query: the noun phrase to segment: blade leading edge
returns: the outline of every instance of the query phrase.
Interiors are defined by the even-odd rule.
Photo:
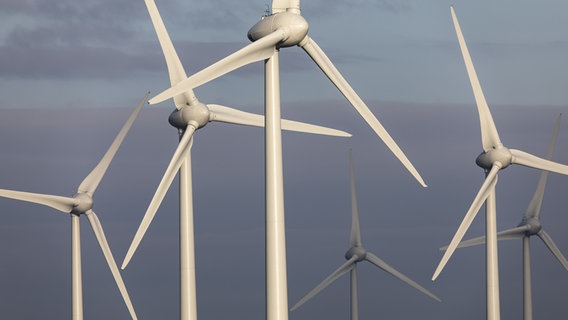
[[[192,89],[217,78],[225,74],[248,64],[266,59],[273,55],[276,45],[286,37],[285,31],[279,29],[268,35],[248,45],[234,53],[178,83],[178,84],[164,91],[151,99],[149,104],[155,104],[175,96],[187,90]]]
[[[85,214],[86,215],[94,233],[112,274],[132,318],[133,319],[137,319],[135,311],[124,283],[113,256],[109,246],[101,224],[96,214],[92,210],[88,210]]]
[[[357,202],[355,185],[355,181],[352,156],[352,152],[351,149],[349,154],[350,174],[350,185],[351,193],[352,215],[352,222],[350,234],[350,239],[349,243],[350,247],[361,246],[362,244],[360,228],[359,217]]]
[[[290,310],[293,311],[300,307],[302,305],[320,292],[326,287],[337,279],[344,274],[348,272],[355,266],[355,261],[359,258],[356,256],[354,256],[346,262],[333,272],[320,283],[293,306]]]
[[[453,21],[462,54],[472,88],[474,93],[479,115],[483,149],[487,151],[495,147],[502,145],[496,127],[485,98],[469,52],[453,7],[452,5],[450,8]]]
[[[78,188],[79,192],[84,192],[92,195],[95,191],[107,170],[115,155],[138,114],[143,106],[146,102],[149,95],[148,91],[140,101],[125,123],[109,148],[98,164],[82,182]]]
[[[441,303],[441,299],[417,283],[405,275],[395,269],[379,258],[375,255],[370,252],[367,252],[365,260],[370,262],[379,268],[411,286],[416,289],[435,300]]]
[[[65,197],[43,194],[25,192],[2,189],[0,189],[0,196],[2,197],[14,199],[34,203],[39,204],[51,207],[65,213],[70,213],[74,207],[76,200],[69,197]]]
[[[426,184],[418,172],[386,130],[341,74],[313,39],[307,36],[300,45],[324,73],[352,105],[363,118],[399,160],[422,186],[426,188]]]
[[[486,178],[459,227],[451,241],[438,266],[432,278],[432,281],[436,279],[443,269],[467,231],[473,220],[479,211],[482,205],[490,194],[494,189],[497,182],[497,174],[501,167],[497,164],[494,164],[492,168],[487,175]]]
[[[265,121],[265,117],[262,115],[255,114],[238,110],[224,106],[212,104],[207,105],[211,113],[210,121],[223,122],[227,123],[251,126],[260,127],[264,127]],[[332,136],[345,137],[351,137],[351,134],[343,131],[291,120],[281,119],[281,126],[283,130],[300,132]]]
[[[166,63],[170,80],[170,84],[173,86],[186,79],[187,75],[176,51],[171,40],[154,0],[145,0],[145,3],[150,16],[160,44]],[[192,101],[197,100],[194,93],[190,88],[181,94],[174,96],[174,101],[176,108],[188,104]]]
[[[125,269],[135,252],[153,219],[174,178],[186,157],[189,157],[193,139],[192,139],[195,128],[192,126],[188,126],[185,131],[158,187],[143,218],[143,219],[135,235],[122,264],[121,269]]]

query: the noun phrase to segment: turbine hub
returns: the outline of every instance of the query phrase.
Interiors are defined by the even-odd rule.
[[[75,201],[74,206],[71,212],[71,213],[76,214],[82,214],[91,209],[92,209],[93,205],[93,200],[91,196],[86,193],[78,193],[74,195],[74,197]]]
[[[346,252],[345,257],[348,260],[354,257],[355,255],[357,258],[358,259],[354,262],[359,262],[364,260],[366,256],[366,250],[362,247],[358,246],[354,246],[356,247],[353,247]]]
[[[501,168],[505,168],[512,163],[512,155],[510,151],[506,147],[502,147],[495,148],[482,153],[478,156],[476,160],[476,164],[482,168],[488,170],[490,170],[494,163],[498,162],[501,164]]]
[[[276,46],[281,47],[291,47],[299,44],[307,35],[309,26],[307,21],[299,14],[287,11],[264,17],[249,30],[247,36],[253,42],[262,38],[280,29],[285,33],[285,38]]]
[[[526,219],[523,219],[523,220],[519,226],[528,226],[528,228],[525,234],[528,236],[536,235],[537,234],[541,231],[542,227],[541,222],[536,218],[530,218]]]
[[[194,105],[186,105],[181,108],[182,109],[176,110],[170,115],[168,120],[171,125],[179,129],[185,130],[188,125],[192,125],[197,129],[201,128],[209,122],[210,118],[210,111],[208,107],[200,102]]]

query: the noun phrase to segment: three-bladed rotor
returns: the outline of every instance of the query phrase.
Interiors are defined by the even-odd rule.
[[[99,219],[93,210],[93,195],[135,119],[146,102],[149,94],[148,92],[140,101],[122,128],[105,154],[97,165],[81,183],[76,194],[72,197],[63,197],[59,196],[24,192],[0,189],[0,196],[35,203],[51,207],[65,213],[71,213],[75,219],[82,215],[86,216],[96,237],[111,272],[132,318],[137,319],[135,311],[119,271],[109,246],[101,224]],[[80,272],[78,278],[73,277],[73,289],[80,292],[74,292],[73,304],[74,316],[82,319],[82,298]],[[73,247],[80,248],[79,227],[78,220],[72,220],[72,237]],[[81,268],[80,256],[75,256],[77,252],[73,251],[72,262],[73,260],[73,270]]]
[[[273,14],[264,17],[248,31],[248,37],[254,42],[184,80],[180,82],[149,100],[151,104],[158,103],[204,84],[234,70],[251,63],[268,59],[280,48],[298,45],[306,52],[361,116],[391,151],[422,186],[426,185],[418,172],[397,144],[359,96],[336,68],[324,52],[308,34],[308,24],[301,14],[298,1],[273,1]]]
[[[201,103],[191,88],[185,88],[181,91],[176,93],[173,97],[176,108],[169,117],[169,123],[180,131],[180,141],[162,178],[129,248],[122,265],[123,269],[127,266],[154,217],[165,195],[184,161],[190,157],[190,152],[195,132],[210,122],[222,122],[247,126],[264,127],[264,116],[246,112],[220,105]],[[146,5],[159,40],[166,61],[171,86],[182,84],[186,79],[186,73],[165,27],[154,0],[145,0]],[[286,130],[316,134],[345,137],[352,136],[346,132],[310,124],[282,119],[281,123],[282,129]]]
[[[366,250],[362,245],[359,218],[356,195],[354,174],[352,156],[350,151],[349,159],[350,165],[350,184],[352,211],[351,215],[352,219],[349,241],[350,248],[345,254],[346,262],[333,272],[306,295],[291,308],[292,311],[298,308],[344,274],[348,272],[352,272],[351,283],[351,293],[356,296],[357,292],[357,263],[367,261],[416,289],[435,300],[441,301],[438,297],[408,277],[392,267],[374,254]],[[357,320],[358,314],[357,298],[351,300],[352,320]]]
[[[483,204],[490,195],[494,192],[498,177],[498,172],[512,164],[516,164],[537,169],[555,172],[561,174],[568,175],[568,166],[547,160],[516,149],[509,149],[504,146],[499,137],[497,130],[481,88],[472,60],[456,16],[453,6],[450,9],[458,40],[463,58],[474,94],[479,115],[483,152],[477,159],[476,163],[483,168],[486,174],[485,180],[470,207],[458,229],[451,241],[434,274],[432,280],[436,279],[461,241],[467,230]]]

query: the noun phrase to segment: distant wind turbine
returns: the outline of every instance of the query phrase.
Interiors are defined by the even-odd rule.
[[[286,320],[288,316],[288,308],[284,212],[281,128],[279,49],[298,45],[305,51],[352,105],[367,123],[383,141],[391,151],[422,186],[426,185],[418,172],[386,130],[329,59],[323,51],[308,34],[308,22],[301,16],[300,0],[272,0],[272,13],[268,13],[248,31],[248,37],[253,43],[232,54],[173,86],[150,100],[151,104],[158,103],[206,83],[236,69],[251,63],[264,60],[265,66],[265,114],[266,118],[265,133],[265,191],[266,215],[265,219],[266,233],[265,238],[266,246],[266,319],[271,320]]]
[[[191,158],[190,154],[194,133],[205,126],[209,122],[223,122],[241,125],[263,127],[265,121],[263,116],[241,111],[228,107],[212,104],[205,104],[199,101],[190,87],[172,97],[176,108],[169,117],[170,124],[178,129],[180,141],[152,200],[136,233],[122,265],[123,270],[127,266],[146,232],[178,171],[180,175],[179,185],[180,203],[180,319],[197,319],[195,283],[195,271],[192,186]],[[187,75],[165,27],[154,0],[145,0],[146,5],[159,40],[167,65],[171,86],[175,85],[186,79]],[[326,135],[346,137],[352,136],[346,132],[289,120],[281,120],[282,128],[286,130]]]
[[[35,203],[51,207],[65,213],[69,213],[71,217],[72,231],[72,320],[83,320],[82,276],[81,269],[80,226],[79,217],[85,214],[98,241],[107,263],[132,318],[137,319],[135,311],[105,236],[101,223],[93,210],[93,196],[98,186],[136,117],[147,100],[147,93],[140,101],[99,163],[81,183],[76,194],[72,197],[66,197],[0,189],[0,196],[13,199]]]
[[[497,244],[496,209],[495,190],[498,172],[512,164],[516,164],[541,170],[545,170],[568,175],[568,166],[537,157],[522,151],[505,147],[501,141],[483,93],[453,7],[450,10],[456,32],[463,57],[474,94],[479,114],[483,152],[476,158],[476,164],[485,170],[486,178],[442,258],[431,280],[437,278],[462,239],[484,202],[486,203],[486,247],[487,307],[487,320],[500,320],[499,284]]]
[[[522,239],[523,247],[523,289],[524,320],[533,320],[531,275],[530,252],[530,237],[535,235],[539,237],[564,268],[568,271],[568,262],[562,253],[549,235],[544,230],[541,223],[540,218],[542,204],[548,176],[548,171],[543,170],[538,183],[537,188],[521,222],[517,227],[505,230],[497,233],[498,240],[505,240]],[[559,129],[561,116],[560,114],[556,119],[556,123],[550,143],[546,158],[547,160],[551,159]],[[485,236],[482,236],[461,242],[457,247],[460,248],[483,244],[487,241]],[[442,251],[448,247],[443,247]]]
[[[354,172],[351,152],[349,157],[350,171],[351,202],[352,206],[352,221],[349,244],[351,246],[345,255],[347,262],[342,265],[319,284],[291,308],[291,312],[298,308],[320,292],[330,284],[347,272],[351,273],[350,289],[351,295],[351,320],[358,320],[358,305],[357,274],[357,262],[367,261],[425,294],[438,301],[442,301],[439,298],[403,274],[396,270],[378,257],[364,248],[362,244],[356,194]]]

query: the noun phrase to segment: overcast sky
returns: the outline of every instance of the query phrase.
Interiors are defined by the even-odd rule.
[[[485,317],[484,248],[458,249],[437,281],[429,281],[442,255],[438,248],[450,241],[483,180],[483,172],[473,162],[481,150],[478,116],[449,13],[450,1],[392,0],[302,1],[302,13],[310,24],[310,33],[385,126],[423,176],[429,188],[420,187],[299,47],[283,49],[281,54],[283,115],[288,118],[324,125],[352,132],[350,139],[284,133],[284,153],[289,301],[292,305],[344,261],[350,226],[348,151],[352,147],[364,247],[442,298],[439,304],[367,263],[359,264],[361,319],[480,319]],[[99,160],[141,96],[149,89],[155,95],[169,85],[163,56],[142,0],[39,1],[1,0],[0,5],[0,163],[1,188],[70,196]],[[264,319],[264,158],[262,130],[213,123],[196,133],[193,154],[198,298],[199,319]],[[567,110],[568,4],[561,0],[492,2],[487,0],[453,3],[501,137],[506,145],[542,156],[546,151],[556,115]],[[70,218],[49,208],[0,198],[0,317],[14,319],[69,319],[71,314]],[[119,265],[177,144],[176,130],[166,122],[173,106],[167,102],[143,109],[95,195],[95,207]],[[248,43],[246,32],[262,15],[265,3],[251,0],[156,1],[187,72],[194,73]],[[138,251],[123,276],[140,319],[178,319],[177,187],[175,181]],[[88,224],[82,221],[85,319],[128,319],[128,314]],[[567,312],[568,274],[537,238],[533,238],[534,318],[555,319]],[[246,111],[263,112],[262,63],[257,63],[196,89],[201,101],[233,106]],[[515,165],[501,173],[496,192],[499,230],[518,225],[535,189],[540,172]],[[502,318],[519,319],[522,313],[521,242],[511,241],[500,244]],[[551,173],[543,207],[543,226],[566,255],[568,251],[566,184],[568,178]],[[291,315],[290,319],[346,319],[349,315],[349,280],[346,275]],[[568,127],[564,118],[554,159],[568,164]],[[466,238],[484,233],[484,219],[482,209]]]

